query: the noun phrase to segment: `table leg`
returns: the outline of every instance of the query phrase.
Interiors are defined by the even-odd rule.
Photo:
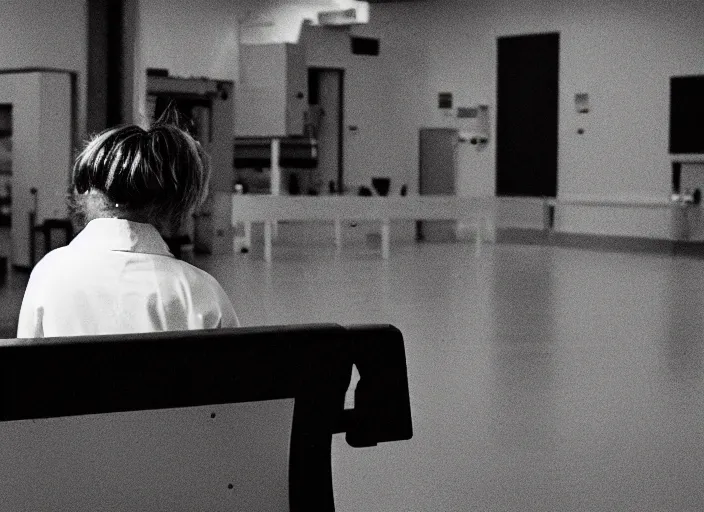
[[[478,256],[481,252],[481,247],[484,240],[485,233],[484,232],[484,225],[485,219],[481,217],[475,221],[475,254]]]
[[[264,258],[267,263],[271,263],[272,259],[272,229],[271,222],[264,222]]]
[[[381,243],[382,255],[383,259],[389,259],[390,255],[390,220],[386,219],[382,221],[381,230]]]
[[[486,217],[484,220],[484,241],[492,243],[496,241],[496,231],[494,221],[491,217]]]
[[[252,241],[252,226],[251,222],[245,222],[244,225],[244,232],[246,247],[249,251],[251,249]]]
[[[233,225],[233,252],[237,254],[250,251],[251,246],[251,222],[238,222]],[[239,231],[240,227],[242,230],[241,235]]]
[[[340,219],[335,219],[334,221],[335,237],[335,244],[338,251],[338,252],[341,250],[342,246],[342,223]]]

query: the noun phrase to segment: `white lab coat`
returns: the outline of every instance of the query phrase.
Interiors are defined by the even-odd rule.
[[[239,323],[231,302],[218,282],[208,273],[174,257],[154,226],[120,219],[102,218],[91,221],[68,246],[51,251],[36,265],[31,274],[20,311],[17,338],[107,334],[236,327]]]

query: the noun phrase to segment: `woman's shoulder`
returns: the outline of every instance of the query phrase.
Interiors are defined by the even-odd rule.
[[[226,325],[238,325],[237,319],[232,306],[231,302],[224,289],[216,278],[206,271],[186,262],[179,260],[174,261],[180,268],[183,281],[182,285],[186,285],[190,291],[189,295],[194,304],[216,306],[219,313],[224,315],[229,319]]]
[[[66,268],[76,266],[78,263],[72,252],[68,246],[64,246],[52,250],[44,255],[34,266],[32,270],[32,275],[47,274],[57,276],[65,275],[64,272]]]
[[[43,256],[32,268],[25,292],[25,297],[42,297],[41,302],[47,301],[50,296],[54,300],[69,290],[80,288],[86,283],[84,266],[74,258],[72,252],[66,247],[61,247],[53,250]]]
[[[206,285],[210,287],[216,286],[220,288],[220,285],[216,278],[214,277],[208,272],[192,264],[182,260],[176,259],[171,259],[172,264],[178,267],[184,279],[192,285]]]

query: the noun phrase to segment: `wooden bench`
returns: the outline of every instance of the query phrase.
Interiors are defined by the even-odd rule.
[[[332,435],[344,432],[349,445],[359,447],[412,438],[412,426],[403,338],[399,330],[390,325],[343,327],[336,325],[311,325],[25,340],[0,340],[0,511],[41,510],[249,510],[334,511],[331,459]],[[354,363],[359,373],[353,409],[342,407]],[[287,420],[285,400],[294,399]],[[251,416],[256,407],[263,417]],[[259,452],[274,449],[274,456]],[[278,473],[284,481],[271,480]]]
[[[390,225],[392,220],[452,220],[474,225],[476,230],[475,247],[479,252],[482,241],[492,241],[495,224],[501,209],[526,206],[543,210],[546,203],[541,198],[512,198],[437,196],[373,197],[343,196],[290,196],[248,195],[232,195],[232,224],[260,222],[264,224],[264,257],[267,262],[272,261],[272,249],[273,227],[278,221],[325,221],[335,223],[335,243],[338,248],[342,248],[342,222],[347,221],[376,221],[381,225],[381,251],[383,259],[388,259],[390,254]]]

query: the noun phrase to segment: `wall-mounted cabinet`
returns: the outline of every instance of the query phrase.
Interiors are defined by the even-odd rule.
[[[305,51],[302,44],[282,43],[242,45],[240,49],[240,80],[237,91],[235,126],[235,134],[240,137],[296,135],[302,135],[304,128],[304,113],[308,110],[307,91],[307,69]]]
[[[74,137],[74,75],[70,72],[46,70],[17,72],[0,72],[0,104],[12,105],[12,154],[11,187],[12,249],[11,262],[16,266],[30,269],[33,264],[30,246],[30,213],[36,211],[34,221],[37,226],[49,218],[64,219],[67,215],[66,196],[72,159],[72,149]],[[36,196],[31,192],[36,188]]]

